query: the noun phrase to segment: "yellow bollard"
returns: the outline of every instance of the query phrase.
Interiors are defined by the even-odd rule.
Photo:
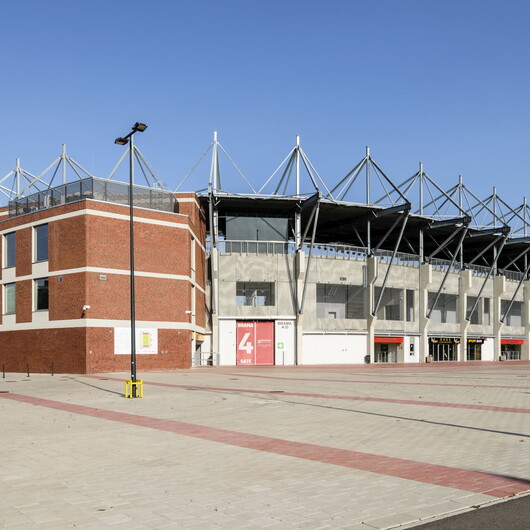
[[[126,380],[125,383],[125,398],[132,398],[133,396],[133,387],[136,387],[136,397],[143,397],[143,380],[139,379],[134,382],[131,380]]]

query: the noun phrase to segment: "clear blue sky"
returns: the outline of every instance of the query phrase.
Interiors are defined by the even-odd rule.
[[[368,1],[348,0],[186,1],[20,0],[2,4],[0,71],[2,76],[2,121],[0,149],[0,177],[13,168],[16,157],[21,157],[23,168],[38,174],[59,154],[61,143],[66,143],[71,156],[99,176],[107,176],[122,152],[112,141],[127,132],[135,121],[147,122],[149,129],[136,139],[138,146],[168,186],[174,189],[211,141],[213,129],[219,129],[220,141],[255,186],[266,180],[301,135],[303,147],[329,186],[335,183],[364,156],[365,145],[370,145],[374,159],[398,183],[415,172],[421,159],[427,173],[446,188],[456,183],[459,173],[478,196],[487,197],[496,184],[500,196],[516,207],[528,193],[530,125],[530,3],[526,1],[450,0]],[[195,173],[188,188],[205,188],[210,165],[206,162]],[[247,190],[224,163],[224,188]]]

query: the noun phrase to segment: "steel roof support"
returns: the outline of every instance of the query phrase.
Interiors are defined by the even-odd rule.
[[[394,222],[384,235],[377,245],[372,249],[376,252],[377,252],[381,246],[401,220],[401,217],[396,217],[395,221]],[[404,213],[408,213],[410,210],[410,203],[407,208],[402,209]]]
[[[458,227],[457,227],[455,231],[449,236],[427,257],[427,261],[429,261],[437,254],[442,250],[456,237],[458,233],[462,228],[462,226]],[[465,224],[464,227],[467,228],[467,224]],[[452,253],[451,255],[454,257]]]
[[[299,310],[299,314],[303,314],[304,305],[309,277],[310,269],[312,261],[315,238],[319,214],[320,200],[317,200],[310,218],[313,220],[313,228],[308,259],[305,272],[303,289],[302,294]],[[309,222],[306,230],[306,234],[309,227]]]
[[[529,247],[519,254],[502,269],[501,268],[501,272],[504,274],[506,270],[507,269],[521,258],[524,256],[526,258],[527,255],[530,250],[530,245]],[[507,245],[509,245],[511,241],[507,241]],[[526,264],[525,262],[525,266],[526,268]]]
[[[409,212],[407,209],[404,213],[403,223],[402,224],[398,238],[397,238],[391,258],[388,264],[379,295],[372,312],[371,313],[372,316],[375,317],[379,308],[384,292],[390,271],[392,267],[393,262],[397,253],[409,216]]]
[[[495,239],[489,244],[476,256],[470,261],[468,262],[470,265],[474,263],[481,257],[492,247],[501,239],[507,236],[502,235],[500,236],[499,236]]]
[[[454,265],[458,251],[452,254],[452,259],[450,264],[447,268],[434,300],[426,316],[427,319],[429,319],[438,301],[449,274]],[[467,234],[469,227],[466,225],[459,229],[463,231],[456,249],[459,249],[463,242],[463,241]]]
[[[496,268],[498,259],[506,243],[508,235],[504,235],[499,237],[496,241],[502,238],[502,242],[499,248],[496,250],[495,257],[487,274],[476,297],[475,303],[466,317],[466,321],[470,321],[473,314],[477,306],[487,282],[490,277],[492,272]]]
[[[530,271],[530,265],[527,265],[527,266],[519,282],[507,308],[504,314],[500,320],[501,323],[504,323],[505,320],[509,314],[515,301],[515,299],[524,281],[527,277],[527,276]]]

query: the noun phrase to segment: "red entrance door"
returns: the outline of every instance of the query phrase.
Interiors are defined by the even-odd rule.
[[[237,365],[270,365],[274,364],[274,323],[258,321],[254,322],[245,321],[241,321],[236,323],[236,359]]]

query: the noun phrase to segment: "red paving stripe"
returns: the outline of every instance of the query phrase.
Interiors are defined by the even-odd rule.
[[[371,384],[405,385],[422,386],[437,386],[460,387],[496,388],[507,389],[517,389],[530,390],[530,387],[526,386],[494,385],[467,384],[459,383],[439,383],[417,382],[404,382],[394,381],[372,380],[368,381],[364,380],[324,379],[326,378],[306,378],[284,377],[269,375],[246,374],[239,372],[234,373],[224,373],[222,375],[242,377],[259,378],[281,380],[307,381],[324,382],[350,383]]]
[[[530,490],[530,480],[511,478],[488,473],[419,462],[398,458],[384,456],[306,443],[297,442],[206,426],[164,419],[106,410],[17,394],[0,394],[1,398],[86,416],[139,426],[248,449],[255,450],[363,471],[483,494],[499,498],[524,492]]]
[[[194,390],[219,391],[225,392],[274,395],[296,397],[307,397],[323,399],[329,399],[359,401],[391,403],[400,404],[453,408],[499,412],[517,413],[530,414],[530,409],[509,407],[499,407],[495,406],[436,402],[428,401],[408,400],[359,396],[329,395],[325,394],[307,393],[265,390],[219,387],[188,385],[181,385],[169,383],[153,382],[142,380],[146,385]],[[92,375],[84,375],[87,377],[105,380],[122,381],[121,379],[115,378]]]

